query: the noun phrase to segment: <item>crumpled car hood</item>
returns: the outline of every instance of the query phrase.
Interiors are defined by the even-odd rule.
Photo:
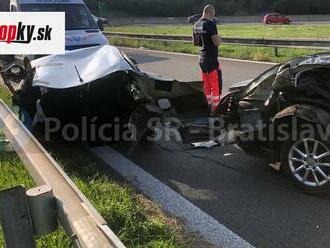
[[[36,71],[33,82],[34,87],[39,86],[56,89],[65,89],[80,86],[96,80],[118,71],[133,70],[132,66],[125,60],[120,52],[116,47],[106,45],[104,46],[99,46],[66,52],[66,55],[53,55],[37,59],[31,62],[32,67],[36,69]]]

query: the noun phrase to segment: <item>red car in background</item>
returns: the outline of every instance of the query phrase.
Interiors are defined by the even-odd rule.
[[[269,13],[264,16],[263,21],[264,24],[290,24],[291,20],[290,18],[286,17],[285,16],[278,13]]]

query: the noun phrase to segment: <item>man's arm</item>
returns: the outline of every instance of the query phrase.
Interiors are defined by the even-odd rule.
[[[214,22],[210,22],[210,24],[208,26],[208,31],[210,35],[214,45],[217,47],[221,44],[221,38],[218,34],[218,32],[216,24]]]
[[[213,43],[217,48],[222,42],[221,37],[217,34],[216,35],[212,35],[211,38],[213,42]]]

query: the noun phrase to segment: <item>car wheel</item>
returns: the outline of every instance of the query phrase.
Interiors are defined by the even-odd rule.
[[[271,24],[271,22],[272,21],[268,20],[267,19],[266,24]]]
[[[286,173],[292,178],[296,185],[305,191],[310,192],[317,192],[329,189],[330,183],[330,144],[317,137],[309,137],[307,138],[299,138],[298,140],[285,142],[282,146],[281,153],[282,164]]]

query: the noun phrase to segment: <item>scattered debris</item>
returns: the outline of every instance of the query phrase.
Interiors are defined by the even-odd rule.
[[[196,148],[205,148],[210,149],[214,147],[220,145],[214,141],[206,141],[208,142],[203,142],[193,143],[192,145]]]

